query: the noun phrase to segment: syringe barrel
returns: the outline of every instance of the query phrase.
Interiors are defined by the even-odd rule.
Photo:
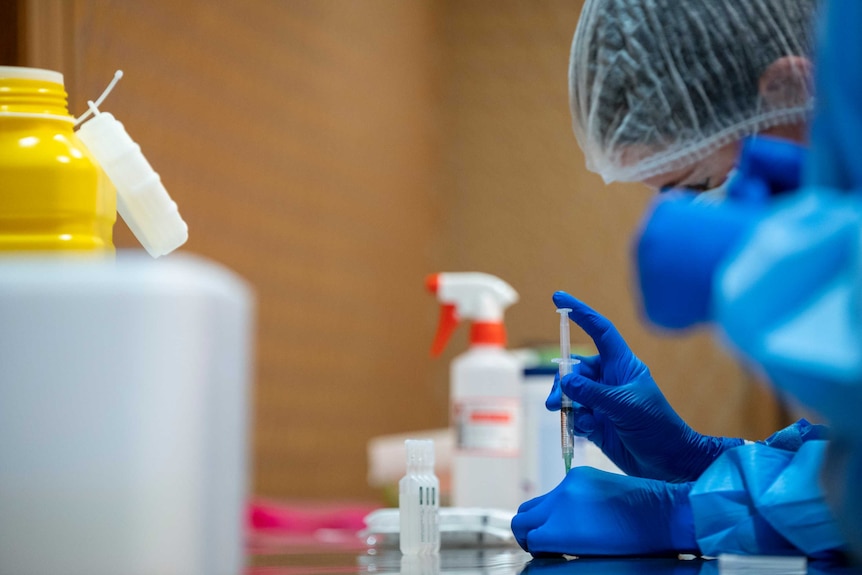
[[[573,423],[571,419],[573,415],[571,406],[571,402],[569,399],[569,406],[563,406],[561,410],[561,444],[563,453],[572,455],[574,446],[574,437],[571,431],[573,427]]]

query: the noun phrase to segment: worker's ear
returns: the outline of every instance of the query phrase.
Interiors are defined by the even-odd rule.
[[[784,56],[771,63],[761,75],[759,82],[759,93],[765,109],[776,109],[802,105],[808,102],[813,94],[813,64],[808,58],[797,56]]]

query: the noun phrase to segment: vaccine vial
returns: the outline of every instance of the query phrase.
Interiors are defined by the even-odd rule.
[[[438,553],[440,547],[439,524],[439,481],[434,472],[434,445],[432,440],[406,440],[406,475],[399,481],[399,509],[400,531],[399,543],[401,552],[406,555],[429,554]]]

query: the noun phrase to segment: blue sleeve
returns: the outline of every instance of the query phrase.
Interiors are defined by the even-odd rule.
[[[862,45],[857,32],[862,22],[862,4],[857,0],[831,0],[824,4],[824,16],[819,22],[817,54],[815,68],[817,103],[810,137],[811,143],[810,159],[805,166],[805,180],[807,184],[845,191],[858,190],[862,184],[862,164],[859,160],[859,147],[862,142],[862,109],[860,97],[862,93]]]
[[[827,419],[836,434],[862,433],[862,419],[858,414],[862,399],[862,277],[862,194],[844,194],[820,188],[806,188],[791,197],[777,203],[718,269],[713,284],[714,319],[727,342],[747,361],[762,371],[775,386],[786,391]]]
[[[704,555],[728,553],[771,555],[804,554],[811,557],[822,558],[843,554],[845,543],[835,519],[827,506],[818,478],[828,442],[821,440],[806,441],[795,453],[760,443],[745,445],[726,452],[698,479],[690,495],[698,544]]]
[[[711,284],[713,317],[728,340],[749,362],[763,369],[770,380],[827,419],[838,435],[862,437],[862,418],[858,417],[858,406],[862,404],[862,210],[862,162],[858,161],[862,142],[862,42],[855,32],[862,23],[862,3],[857,0],[832,0],[825,4],[819,28],[815,76],[817,103],[812,125],[810,151],[805,161],[802,188],[792,196],[770,203],[768,209],[720,264]],[[778,152],[769,148],[763,156],[772,163]]]

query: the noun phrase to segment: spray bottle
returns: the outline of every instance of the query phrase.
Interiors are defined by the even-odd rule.
[[[501,279],[485,273],[441,273],[428,276],[426,285],[442,304],[439,325],[431,351],[433,357],[440,354],[460,321],[471,321],[470,349],[453,360],[450,373],[450,392],[451,422],[457,434],[452,471],[452,502],[455,507],[484,507],[515,511],[522,501],[520,460],[522,364],[506,350],[506,334],[503,322],[504,310],[519,299],[517,292]]]

